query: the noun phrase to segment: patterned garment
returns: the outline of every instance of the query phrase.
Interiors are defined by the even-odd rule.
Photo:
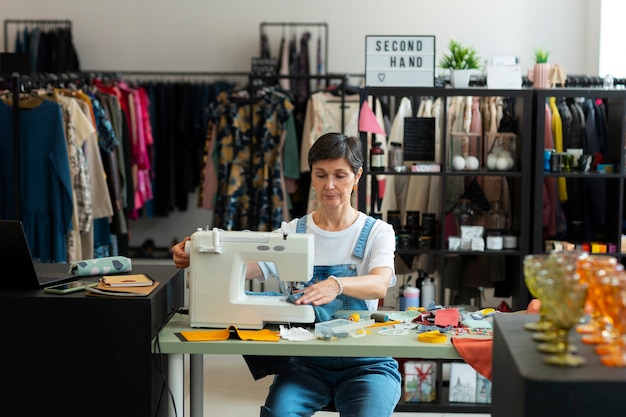
[[[214,215],[214,226],[227,230],[250,230],[269,231],[278,228],[286,215],[284,208],[285,199],[281,157],[283,134],[286,129],[286,123],[293,110],[293,105],[287,96],[272,89],[265,89],[263,95],[252,101],[232,96],[225,92],[221,93],[210,108],[212,122],[217,128],[213,152],[217,159],[216,167],[218,187]]]

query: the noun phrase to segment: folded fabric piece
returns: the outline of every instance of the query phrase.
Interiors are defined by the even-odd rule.
[[[122,256],[112,256],[114,257],[97,258],[77,261],[70,264],[69,272],[79,276],[108,275],[127,272],[132,270],[132,262],[130,258]]]
[[[436,312],[434,324],[441,327],[450,326],[458,326],[460,317],[459,310],[455,308],[449,308],[445,309],[441,309]]]
[[[466,326],[470,328],[489,329],[493,328],[492,327],[492,323],[486,320],[468,319],[464,319],[461,323]]]
[[[231,338],[235,339],[253,341],[265,341],[276,342],[280,340],[280,334],[276,331],[267,329],[255,330],[240,330],[235,326],[230,326],[225,329],[198,330],[184,331],[179,334],[187,341],[213,341],[226,340]]]
[[[471,366],[480,374],[491,381],[492,379],[492,363],[493,341],[491,338],[479,338],[457,337],[451,337],[451,342],[465,362]]]

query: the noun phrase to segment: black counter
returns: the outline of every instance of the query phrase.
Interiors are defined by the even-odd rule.
[[[167,374],[167,357],[159,358],[151,353],[151,342],[170,313],[183,305],[184,275],[172,266],[140,266],[133,266],[133,273],[146,273],[160,283],[150,295],[143,297],[87,296],[85,291],[63,295],[46,294],[41,290],[0,290],[0,305],[5,313],[6,322],[0,345],[0,409],[3,416],[115,416],[144,417],[165,416],[167,411],[167,394],[159,405],[163,382],[160,367]]]
[[[607,367],[600,362],[600,358],[594,351],[594,346],[583,344],[580,340],[580,336],[573,329],[570,335],[579,352],[587,361],[586,365],[575,368],[552,366],[543,363],[544,353],[537,351],[537,342],[532,340],[532,332],[523,329],[524,323],[538,320],[538,315],[518,314],[500,314],[495,316],[493,356],[493,379],[491,417],[556,417],[622,416],[626,415],[625,399],[626,395],[626,368]]]

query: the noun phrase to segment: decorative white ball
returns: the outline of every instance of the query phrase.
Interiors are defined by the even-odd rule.
[[[496,167],[498,170],[505,171],[509,169],[509,159],[512,163],[512,160],[513,159],[504,157],[505,158],[499,157],[498,156],[496,163]]]
[[[497,164],[498,157],[494,154],[489,154],[487,157],[486,165],[489,170],[495,170],[497,166],[496,164]]]
[[[491,153],[495,155],[499,155],[503,150],[503,147],[500,145],[494,145],[491,150]]]
[[[477,170],[479,167],[479,161],[476,157],[472,156],[469,156],[465,158],[465,165],[468,170]]]
[[[454,155],[452,162],[452,166],[454,170],[461,170],[465,169],[466,163],[465,159],[461,156],[460,155],[456,155],[455,157]]]
[[[510,151],[506,150],[502,150],[498,155],[500,157],[504,157],[513,159],[512,158],[512,153]]]

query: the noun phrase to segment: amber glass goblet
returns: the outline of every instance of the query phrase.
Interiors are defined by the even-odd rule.
[[[544,356],[544,362],[551,365],[564,366],[582,366],[586,360],[572,352],[569,336],[570,331],[579,321],[583,315],[588,286],[580,281],[578,274],[567,269],[559,271],[553,271],[550,278],[546,279],[543,285],[544,297],[541,302],[546,305],[547,318],[552,322],[556,330],[557,336],[556,343],[559,347],[558,352]],[[570,269],[575,270],[575,266]]]
[[[578,270],[582,281],[588,284],[589,288],[589,294],[587,301],[586,310],[591,318],[587,323],[577,326],[577,331],[583,335],[581,339],[585,344],[599,344],[606,343],[609,331],[608,328],[609,324],[606,316],[602,311],[599,303],[602,299],[599,283],[596,276],[596,271],[605,270],[623,269],[623,265],[619,264],[617,258],[612,256],[598,255],[590,255],[580,263]]]
[[[550,259],[550,255],[545,253],[539,254],[529,254],[524,257],[523,266],[524,277],[525,283],[532,297],[540,300],[542,299],[540,284],[545,275],[541,272],[544,266]],[[542,302],[539,308],[539,317],[538,321],[526,323],[523,327],[527,330],[538,332],[545,332],[551,329],[551,325],[547,319],[545,312],[545,308]]]
[[[626,274],[623,269],[616,268],[614,269],[603,269],[599,270],[594,273],[594,280],[598,289],[597,294],[598,299],[597,303],[602,314],[606,322],[606,326],[603,332],[604,343],[598,344],[595,348],[595,352],[600,355],[609,357],[618,354],[621,349],[621,339],[624,334],[621,318],[620,294],[621,286],[626,278]]]
[[[604,294],[610,307],[606,311],[611,317],[614,323],[615,340],[608,352],[601,357],[601,361],[604,365],[616,367],[626,367],[626,272],[620,270],[606,274],[610,277],[604,281]]]

